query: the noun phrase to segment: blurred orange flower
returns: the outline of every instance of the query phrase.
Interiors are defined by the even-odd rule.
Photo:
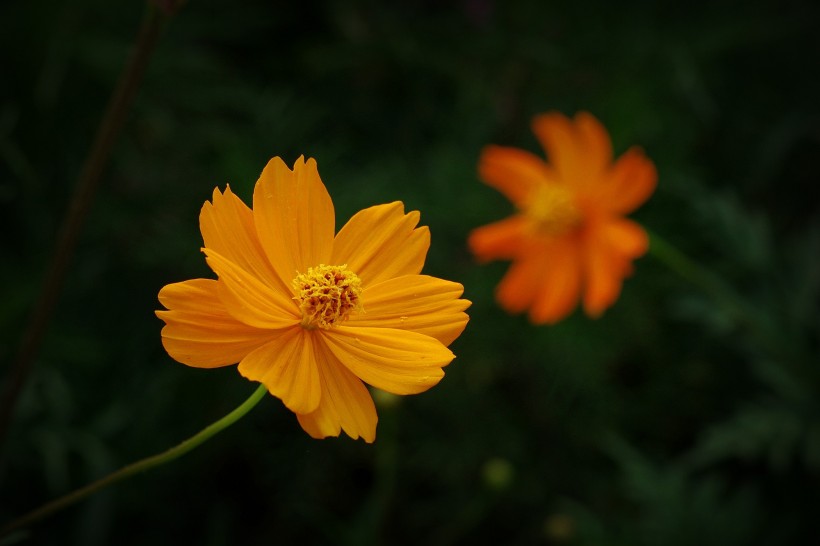
[[[581,111],[572,120],[559,113],[552,112],[534,117],[532,129],[548,156],[550,163],[525,150],[490,145],[483,150],[479,164],[479,176],[486,183],[503,193],[518,209],[510,218],[475,229],[467,241],[474,255],[482,262],[498,259],[512,260],[512,265],[496,289],[497,300],[508,312],[517,313],[528,310],[532,323],[555,323],[570,314],[581,298],[586,314],[597,318],[618,299],[624,277],[632,273],[632,260],[648,251],[648,236],[640,225],[623,217],[644,203],[655,190],[657,175],[654,165],[638,148],[632,147],[614,162],[611,141],[605,128],[590,114]]]
[[[416,211],[405,214],[401,201],[360,210],[335,236],[334,206],[319,176],[315,160],[299,158],[291,171],[278,156],[268,163],[255,186],[252,211],[228,187],[223,194],[215,188],[212,202],[205,203],[199,216],[206,260],[219,279],[196,279],[168,285],[159,292],[159,300],[167,309],[156,313],[166,324],[162,331],[163,346],[174,359],[191,367],[212,368],[238,363],[238,371],[249,380],[261,382],[295,414],[304,431],[316,438],[339,435],[342,429],[350,436],[374,442],[377,418],[374,402],[364,383],[398,395],[423,392],[439,382],[454,356],[447,346],[462,333],[468,320],[462,285],[420,274],[429,246],[429,229],[416,226],[421,216]]]

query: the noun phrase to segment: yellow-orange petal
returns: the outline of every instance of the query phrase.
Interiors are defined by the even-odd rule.
[[[289,295],[272,288],[243,269],[214,251],[204,248],[207,263],[219,277],[219,295],[227,310],[233,317],[249,325],[260,328],[275,329],[290,326],[298,322],[300,318],[298,307]]]
[[[601,183],[592,188],[593,194],[596,200],[604,210],[619,214],[626,214],[632,212],[646,201],[655,190],[657,183],[657,171],[652,161],[647,158],[639,148],[633,147],[623,154],[612,166],[605,177],[601,179]]]
[[[332,264],[347,264],[348,268],[359,276],[364,286],[399,276],[419,274],[422,269],[430,243],[429,229],[425,226],[416,228],[420,217],[419,211],[415,211],[405,214],[403,205],[400,201],[364,209],[353,216],[339,232],[335,238],[331,260]]]
[[[316,344],[322,395],[319,405],[315,411],[307,414],[297,414],[298,422],[311,437],[319,439],[331,436],[338,436],[342,430],[353,439],[362,438],[370,444],[375,440],[377,420],[376,408],[369,392],[363,383],[341,364],[335,358],[322,344]]]
[[[310,267],[329,263],[335,229],[335,215],[332,201],[319,176],[315,160],[311,158],[305,162],[303,156],[296,160],[292,172],[279,157],[275,157],[266,165],[255,187],[253,199],[254,217],[257,234],[270,262],[285,286],[289,287],[298,273],[304,273]]]
[[[227,186],[223,195],[218,188],[214,189],[212,202],[205,202],[200,212],[200,227],[205,247],[215,251],[270,286],[277,287],[280,291],[289,290],[290,285],[285,286],[271,265],[259,241],[256,231],[253,213]]]
[[[340,326],[332,330],[322,332],[325,344],[337,359],[355,375],[365,382],[377,388],[396,394],[414,394],[422,392],[437,384],[444,375],[443,367],[450,363],[456,356],[439,341],[434,338],[410,331],[383,328]]]
[[[375,327],[408,330],[436,338],[446,346],[458,337],[463,331],[468,321],[468,316],[464,312],[469,306],[471,302],[460,298],[464,290],[461,284],[423,275],[412,275],[390,279],[367,287],[362,293],[361,300],[364,311],[351,316],[345,324],[352,327]]]
[[[571,313],[578,303],[581,290],[582,274],[581,257],[577,237],[564,237],[553,240],[545,251],[546,259],[541,274],[540,285],[537,291],[529,313],[531,321],[536,324],[555,323],[561,320]]]
[[[515,148],[490,145],[483,148],[479,161],[478,170],[480,179],[501,193],[520,209],[525,209],[539,186],[543,184],[555,183],[556,175],[543,159],[527,151]]]
[[[276,331],[272,340],[245,356],[239,363],[238,370],[246,378],[264,384],[271,394],[281,399],[287,408],[296,413],[310,413],[318,407],[322,393],[318,370],[314,335],[310,332],[298,326],[292,328]]]
[[[533,132],[547,153],[549,163],[554,166],[558,175],[565,183],[581,189],[601,177],[612,161],[611,141],[606,130],[595,117],[585,112],[579,112],[573,121],[556,111],[534,117],[532,124]]]
[[[471,251],[479,261],[484,262],[500,259],[511,259],[520,254],[523,249],[527,247],[529,238],[528,234],[531,230],[530,221],[523,215],[514,215],[504,219],[472,230],[468,237],[468,245]]]
[[[233,318],[227,311],[218,296],[217,281],[209,279],[195,279],[167,285],[159,292],[159,301],[169,310],[155,312],[166,324],[162,330],[162,343],[169,355],[177,361],[190,366],[204,368],[213,368],[237,363],[246,355],[269,340],[269,331],[249,326]]]

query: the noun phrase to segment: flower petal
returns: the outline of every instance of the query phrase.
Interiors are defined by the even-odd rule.
[[[607,220],[601,227],[601,235],[606,241],[618,254],[631,259],[639,257],[645,254],[649,248],[649,238],[643,227],[638,223],[626,218],[616,217]]]
[[[612,142],[606,128],[593,116],[587,112],[578,112],[575,117],[575,126],[581,145],[586,153],[586,159],[588,163],[589,172],[597,175],[604,172],[609,168],[613,160]]]
[[[436,338],[444,345],[448,345],[462,333],[468,321],[468,317],[464,311],[471,304],[467,300],[459,299],[463,292],[463,285],[425,275],[410,275],[391,279],[368,287],[363,291],[361,300],[365,312],[351,316],[346,325],[353,327],[375,327],[408,330]]]
[[[583,302],[585,313],[594,318],[599,316],[616,301],[620,293],[623,279],[632,271],[630,260],[618,252],[601,233],[595,233],[588,236],[583,248],[584,288]]]
[[[272,340],[244,357],[239,364],[238,369],[243,376],[253,381],[257,381],[265,385],[271,394],[281,399],[287,408],[296,413],[310,413],[318,407],[322,393],[317,363],[317,353],[314,336],[310,332],[298,326],[292,328],[276,331]]]
[[[332,354],[355,375],[372,386],[396,394],[414,394],[422,392],[437,384],[444,375],[442,367],[450,363],[456,356],[439,341],[434,338],[414,332],[395,329],[339,326],[333,330],[325,332],[324,341]]]
[[[270,286],[283,291],[289,290],[289,285],[284,285],[272,267],[258,239],[254,222],[253,212],[233,193],[228,185],[223,195],[217,188],[213,193],[212,203],[206,201],[201,210],[200,217],[200,225],[205,247],[213,250]]]
[[[509,269],[500,282],[496,289],[496,298],[500,305],[509,313],[519,313],[530,307],[540,287],[542,272],[546,266],[546,257],[543,252],[528,251],[517,258],[511,265]]]
[[[527,234],[530,229],[530,222],[524,215],[516,215],[475,229],[468,235],[468,246],[477,259],[482,262],[498,259],[510,259],[515,257],[526,247],[528,239]]]
[[[334,357],[320,342],[316,344],[322,395],[319,405],[315,411],[307,414],[297,414],[298,421],[304,430],[314,438],[322,438],[339,435],[341,430],[354,439],[361,437],[370,444],[375,440],[377,420],[376,409],[372,398],[366,386]]]
[[[305,272],[308,268],[328,263],[331,252],[335,227],[334,207],[330,197],[319,176],[315,160],[311,158],[306,161],[301,156],[295,163],[292,172],[279,157],[275,157],[267,164],[256,185],[253,198],[254,215],[257,234],[270,262],[286,286],[290,287],[293,280],[299,272]]]
[[[578,303],[581,289],[582,275],[581,258],[577,238],[573,237],[556,238],[544,252],[547,257],[540,281],[540,285],[530,309],[530,320],[536,324],[553,324],[561,320],[571,313]]]
[[[623,154],[612,166],[600,185],[594,188],[596,199],[605,209],[618,214],[626,214],[632,212],[646,201],[655,190],[657,183],[657,171],[652,161],[647,158],[639,148],[633,147]]]
[[[275,329],[290,326],[299,321],[298,309],[294,301],[287,295],[266,285],[261,281],[231,261],[211,249],[205,248],[206,262],[219,277],[219,295],[229,313],[237,319],[249,325],[260,328]]]
[[[611,142],[605,128],[590,114],[583,112],[577,114],[574,121],[556,111],[534,117],[532,125],[533,131],[547,153],[549,162],[554,165],[559,176],[566,183],[581,188],[597,180],[605,172],[612,160]]]
[[[527,151],[515,148],[491,145],[484,148],[481,154],[478,167],[479,177],[486,183],[499,191],[520,209],[526,208],[539,185],[555,182],[555,174],[543,159]]]
[[[405,214],[403,205],[400,201],[364,209],[353,216],[338,233],[334,242],[331,262],[336,265],[347,264],[348,268],[359,276],[364,286],[399,276],[419,274],[422,269],[430,243],[429,229],[425,226],[415,229],[420,217],[419,211],[415,211]]]
[[[155,312],[166,324],[162,330],[162,344],[171,357],[186,365],[203,368],[213,368],[237,363],[250,352],[269,340],[271,332],[247,325],[233,318],[227,311],[218,296],[218,281],[209,279],[195,279],[167,285],[159,292],[159,300],[169,310]]]

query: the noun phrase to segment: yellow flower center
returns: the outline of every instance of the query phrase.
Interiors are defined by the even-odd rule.
[[[308,272],[298,274],[292,282],[298,294],[294,298],[299,304],[302,315],[301,326],[307,329],[323,328],[328,329],[347,319],[350,313],[361,310],[360,296],[362,291],[361,282],[358,276],[347,268],[347,265],[331,266],[322,264],[317,267],[308,268]]]
[[[563,233],[578,225],[582,219],[582,215],[575,202],[573,193],[561,186],[550,185],[540,187],[535,197],[526,211],[527,215],[535,222],[537,230],[546,234],[555,235]]]

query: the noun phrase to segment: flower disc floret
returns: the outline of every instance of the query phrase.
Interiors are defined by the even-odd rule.
[[[564,233],[579,225],[583,219],[576,204],[573,193],[563,187],[554,185],[545,185],[537,190],[536,195],[526,212],[534,222],[538,231],[550,235],[556,235]]]
[[[347,319],[351,313],[361,310],[361,282],[358,276],[347,268],[346,264],[339,266],[331,266],[322,264],[317,267],[309,267],[307,272],[298,274],[293,281],[293,285],[297,292],[295,299],[298,303],[302,316],[301,325],[307,329],[321,328],[328,329]]]

